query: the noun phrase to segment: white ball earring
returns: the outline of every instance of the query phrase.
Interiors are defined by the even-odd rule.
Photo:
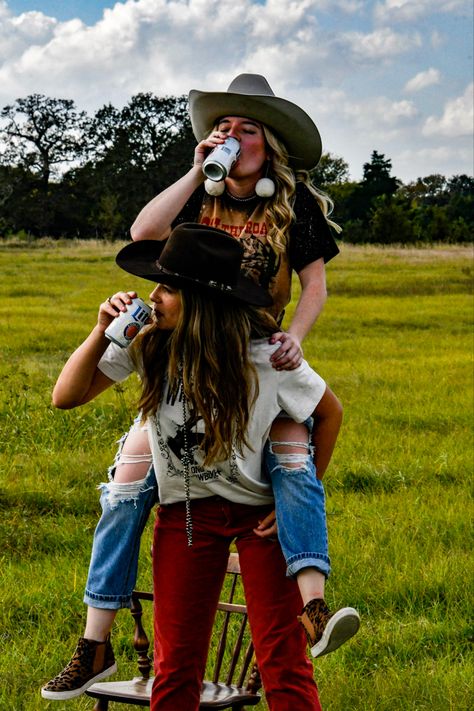
[[[269,198],[274,194],[275,190],[275,184],[273,180],[267,177],[258,180],[255,187],[255,191],[258,196],[264,198]]]
[[[222,195],[225,189],[225,180],[218,181],[214,181],[209,179],[206,179],[204,186],[206,193],[212,196],[218,196]]]

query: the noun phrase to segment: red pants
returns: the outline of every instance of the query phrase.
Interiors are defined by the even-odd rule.
[[[191,501],[193,528],[193,546],[188,548],[185,530],[185,503],[162,506],[159,510],[155,527],[153,558],[155,605],[155,675],[151,703],[151,711],[197,711],[216,608],[227,565],[230,542],[235,539],[239,555],[250,625],[258,663],[269,708],[273,711],[321,711],[312,665],[306,655],[306,640],[296,617],[301,612],[302,604],[297,585],[285,576],[285,562],[278,542],[261,539],[251,531],[272,508],[231,503],[218,497]]]

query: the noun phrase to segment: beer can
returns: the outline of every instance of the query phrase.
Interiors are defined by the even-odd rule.
[[[111,341],[123,348],[127,347],[131,343],[133,339],[146,324],[151,315],[151,308],[139,297],[132,299],[132,303],[127,305],[127,312],[122,312],[112,321],[105,331],[105,336]]]
[[[204,161],[202,165],[202,169],[207,178],[213,181],[217,182],[226,178],[240,153],[240,142],[236,139],[232,137],[228,137],[223,144],[217,145],[211,152]]]

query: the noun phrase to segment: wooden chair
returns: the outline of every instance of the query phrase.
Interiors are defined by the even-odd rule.
[[[238,554],[232,552],[229,556],[225,588],[230,589],[225,600],[219,601],[210,648],[217,650],[212,672],[212,679],[203,681],[201,693],[200,709],[232,709],[242,711],[245,706],[254,706],[260,702],[261,679],[254,658],[253,644],[248,630],[246,605],[233,602],[239,587],[240,569]],[[108,711],[110,701],[146,707],[150,705],[152,681],[150,674],[152,663],[148,654],[150,643],[142,624],[142,600],[153,601],[153,593],[133,591],[131,613],[135,621],[134,644],[138,657],[139,676],[127,681],[111,681],[95,683],[85,693],[97,700],[93,711]]]

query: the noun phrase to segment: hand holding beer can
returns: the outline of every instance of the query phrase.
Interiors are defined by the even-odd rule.
[[[135,297],[130,304],[126,304],[127,311],[119,314],[111,323],[104,332],[106,337],[120,347],[125,348],[131,343],[133,339],[148,322],[151,315],[151,309],[141,298]]]
[[[239,156],[240,152],[240,142],[236,139],[232,137],[228,137],[223,144],[217,145],[210,153],[204,161],[202,165],[202,169],[207,178],[216,182],[223,180],[227,177],[233,165]]]

